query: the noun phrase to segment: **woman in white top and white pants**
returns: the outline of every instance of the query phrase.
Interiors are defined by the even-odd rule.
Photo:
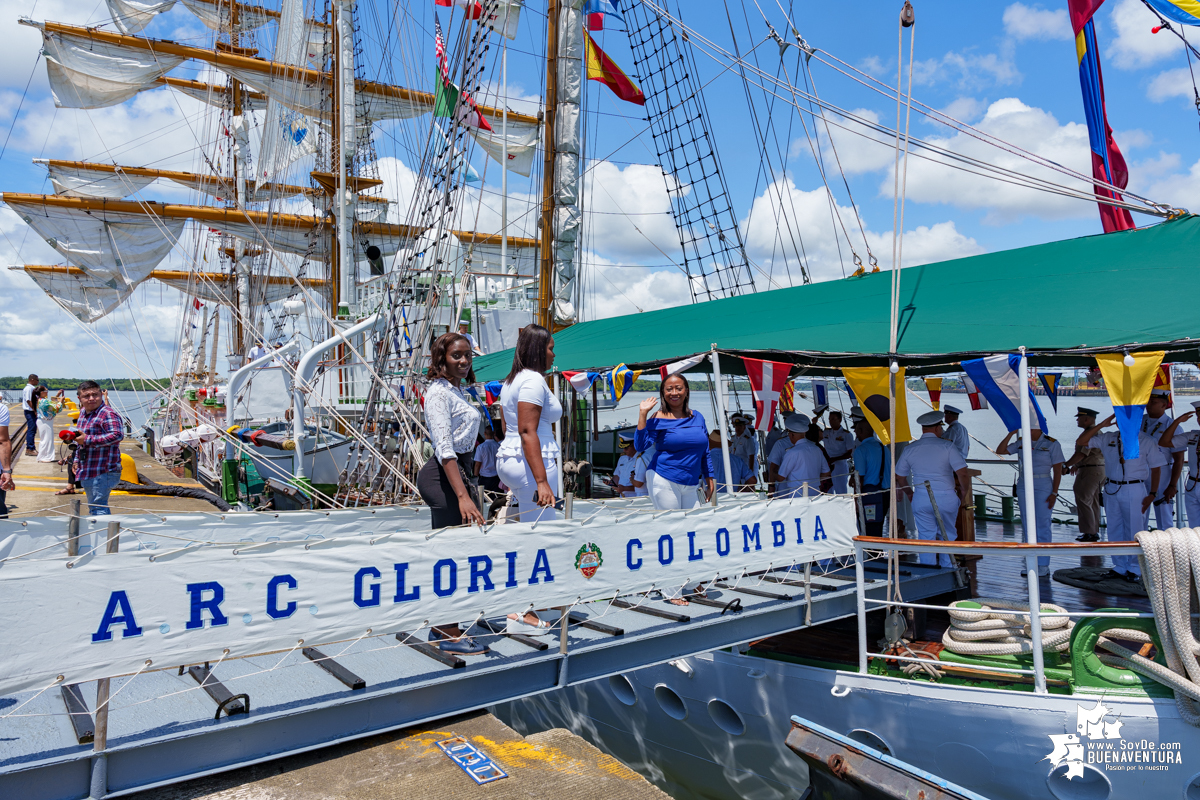
[[[506,433],[497,453],[497,472],[501,481],[511,489],[517,501],[517,521],[529,522],[556,518],[554,488],[559,484],[559,449],[551,427],[562,415],[562,405],[547,385],[545,374],[554,362],[553,338],[544,326],[528,325],[520,332],[514,354],[513,366],[502,388],[500,399],[504,415]]]

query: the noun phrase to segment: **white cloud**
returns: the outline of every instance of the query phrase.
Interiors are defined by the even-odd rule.
[[[984,112],[986,105],[983,100],[967,96],[958,98],[942,109],[940,111],[948,116],[961,121],[969,123],[976,119]]]
[[[995,224],[1011,222],[1027,216],[1054,219],[1085,217],[1094,213],[1091,203],[1034,190],[957,169],[946,164],[945,157],[924,152],[929,158],[909,158],[907,176],[907,198],[915,202],[948,204],[963,209],[987,209],[986,221]],[[1087,126],[1071,122],[1061,125],[1050,112],[1025,105],[1017,98],[1005,98],[992,103],[976,127],[1007,142],[1085,174],[1090,174]],[[1072,181],[1061,173],[1037,166],[1024,158],[998,149],[965,134],[957,133],[944,137],[926,137],[927,142],[993,165],[1061,184],[1085,188],[1081,181]],[[892,168],[878,189],[880,196],[891,196],[893,189]]]
[[[1180,52],[1183,43],[1172,32],[1162,31],[1157,34],[1151,33],[1151,29],[1159,24],[1157,16],[1144,6],[1141,0],[1117,0],[1108,19],[1117,32],[1105,50],[1106,57],[1111,58],[1114,65],[1122,69],[1137,69],[1150,66]]]
[[[1157,202],[1167,203],[1173,206],[1200,212],[1200,161],[1196,161],[1187,172],[1162,175],[1152,182],[1142,194]],[[1163,166],[1178,167],[1179,157],[1173,154],[1163,154],[1159,161]]]
[[[1028,6],[1018,2],[1007,7],[1002,15],[1006,34],[1019,41],[1026,40],[1064,40],[1069,41],[1074,38],[1066,9],[1047,10],[1037,6]]]
[[[582,274],[585,288],[584,305],[586,319],[598,319],[687,304],[691,302],[687,276],[679,269],[660,269],[650,270],[633,266],[623,266],[609,259],[591,252],[584,252]]]
[[[789,178],[768,186],[754,202],[750,214],[742,222],[746,249],[752,260],[771,275],[776,285],[769,286],[764,276],[755,272],[761,289],[802,282],[800,263],[804,263],[814,281],[840,278],[854,271],[850,247],[841,235],[841,224],[836,225],[831,216],[828,195],[823,188],[803,191]],[[923,226],[905,233],[905,266],[980,253],[982,249],[976,241],[958,232],[952,220],[927,227]],[[868,257],[853,209],[839,204],[837,212],[850,235],[854,249],[865,263]],[[869,229],[869,221],[864,218],[867,240],[882,266],[888,266],[891,254],[891,232],[876,232]]]
[[[1182,67],[1159,73],[1150,83],[1147,89],[1147,98],[1154,102],[1160,103],[1172,98],[1179,97],[1189,100],[1189,106],[1194,99],[1194,85],[1193,80],[1200,80],[1200,76],[1189,75],[1189,68]]]
[[[948,52],[942,58],[918,61],[914,64],[913,83],[917,86],[931,86],[947,82],[962,89],[974,89],[1020,83],[1023,77],[1012,58],[1012,52],[992,53],[981,53],[968,50],[961,52]],[[1011,51],[1011,46],[1006,49]]]

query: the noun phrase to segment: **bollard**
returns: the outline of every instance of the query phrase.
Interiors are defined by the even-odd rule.
[[[976,493],[974,496],[975,511],[974,512],[976,519],[986,519],[987,513],[987,508],[986,495],[981,493]]]
[[[1014,497],[1001,497],[1001,509],[1003,522],[1015,522],[1014,503]]]

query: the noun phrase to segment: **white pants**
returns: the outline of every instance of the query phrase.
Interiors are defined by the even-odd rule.
[[[837,494],[849,494],[849,474],[850,472],[848,459],[833,463],[831,476],[833,484],[833,492]]]
[[[1200,528],[1200,482],[1194,482],[1190,479],[1185,482],[1185,490],[1184,499],[1187,517],[1187,526],[1195,528]]]
[[[922,482],[913,487],[914,495],[911,504],[918,537],[923,540],[935,540],[940,538],[937,516],[930,501],[928,489]],[[960,500],[954,491],[940,491],[934,490],[934,494],[947,539],[951,541],[957,540],[957,520]],[[945,567],[954,566],[948,554],[923,553],[919,555],[920,563]]]
[[[553,506],[541,507],[536,504],[536,482],[524,457],[500,456],[497,460],[497,473],[501,481],[512,491],[517,503],[517,515],[508,517],[513,521],[526,522],[557,519],[557,511]],[[553,492],[558,485],[558,461],[543,457],[547,482]]]
[[[1053,483],[1051,479],[1039,479],[1035,477],[1033,488],[1035,510],[1036,538],[1037,543],[1048,543],[1052,541],[1051,527],[1052,521],[1052,513],[1045,503],[1053,489]],[[1026,510],[1024,486],[1018,483],[1018,501],[1022,525],[1022,542],[1027,542],[1029,516]],[[1038,567],[1049,566],[1049,556],[1038,556]]]
[[[1144,530],[1145,516],[1142,511],[1141,505],[1147,493],[1146,484],[1139,481],[1130,484],[1120,485],[1109,483],[1104,488],[1104,504],[1107,526],[1108,538],[1110,542],[1133,542],[1136,534]],[[1131,573],[1140,576],[1141,572],[1137,556],[1113,556],[1114,571],[1125,573]]]
[[[1143,516],[1142,530],[1149,530],[1149,523],[1152,512],[1155,518],[1155,527],[1159,530],[1166,530],[1175,526],[1174,513],[1174,501],[1153,503]],[[1169,484],[1173,465],[1168,460],[1168,464],[1160,469],[1156,500],[1161,500],[1163,493]],[[1148,479],[1145,483],[1149,492],[1150,483]]]
[[[691,486],[675,483],[657,475],[654,470],[646,470],[646,486],[655,509],[690,509],[696,506],[699,500],[699,485]]]
[[[37,422],[37,433],[38,437],[37,462],[53,462],[55,454],[55,446],[53,430],[53,426],[49,420],[44,420],[39,418]]]

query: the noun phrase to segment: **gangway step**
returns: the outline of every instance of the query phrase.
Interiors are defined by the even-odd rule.
[[[323,653],[319,649],[312,647],[302,648],[302,654],[318,666],[352,690],[364,689],[367,685],[365,680]]]
[[[187,673],[191,676],[218,705],[214,719],[218,719],[223,710],[229,716],[249,713],[250,700],[246,693],[235,695],[228,690],[207,666],[192,666],[187,669]]]
[[[570,623],[577,624],[582,627],[587,628],[614,636],[623,636],[625,632],[623,628],[621,628],[596,621],[583,615],[582,613],[572,611],[569,616]]]
[[[711,584],[717,588],[742,593],[755,596],[784,601],[789,601],[793,599],[793,595],[782,594],[764,591],[747,587],[735,587],[722,582]]]
[[[80,745],[94,743],[94,722],[86,701],[78,684],[66,684],[61,687],[61,694],[76,735],[77,740]]]
[[[408,632],[402,631],[395,634],[396,639],[423,654],[453,669],[465,668],[466,662],[462,659],[442,651],[437,647],[418,640],[408,641],[411,636]]]
[[[643,605],[635,605],[620,599],[613,599],[609,603],[615,607],[635,611],[639,613],[645,614],[681,623],[685,623],[691,620],[690,616],[680,614]]]
[[[503,623],[497,624],[483,618],[479,623],[488,630],[495,634],[501,635],[519,643],[539,651],[545,650],[549,648],[549,643],[523,634],[507,633]]]

